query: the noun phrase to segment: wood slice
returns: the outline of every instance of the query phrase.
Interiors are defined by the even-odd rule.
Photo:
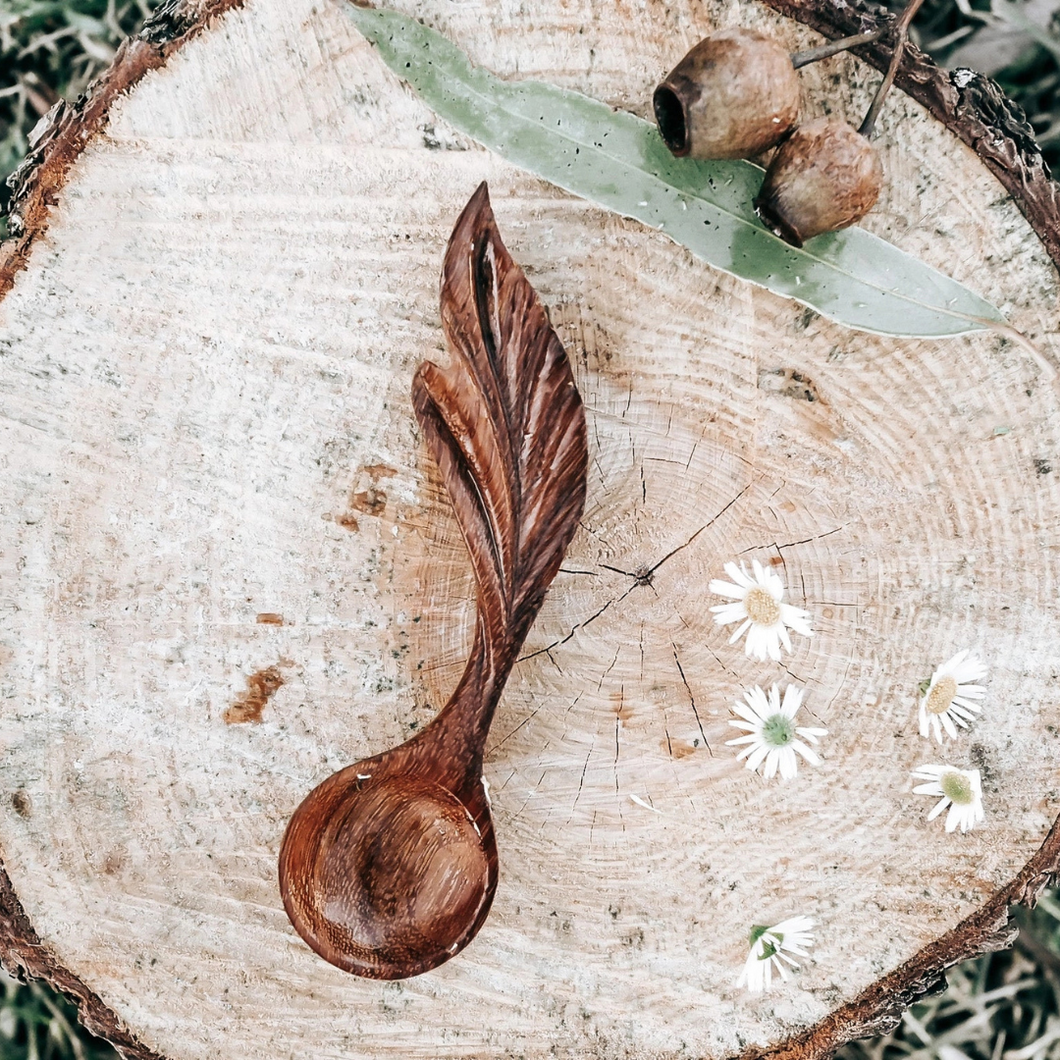
[[[254,0],[245,6],[178,4],[129,49],[86,104],[57,115],[26,169],[0,313],[0,687],[4,700],[0,777],[5,961],[62,984],[127,1055],[177,1058],[824,1055],[842,1041],[883,1029],[954,961],[1009,940],[1007,902],[1033,898],[1056,865],[1060,540],[1060,396],[1026,352],[989,332],[937,342],[860,335],[704,265],[667,238],[531,178],[445,126],[384,67],[337,2]],[[461,956],[424,976],[393,984],[358,980],[321,961],[296,936],[279,901],[275,862],[286,821],[305,793],[336,769],[396,744],[425,725],[452,691],[467,654],[473,616],[471,569],[447,499],[415,425],[408,388],[419,363],[446,358],[437,302],[441,257],[456,215],[484,178],[505,241],[550,310],[586,405],[591,463],[585,517],[504,694],[485,756],[502,870],[492,914]],[[971,149],[908,97],[893,96],[880,123],[887,187],[865,226],[976,289],[1057,363],[1058,273],[1029,222]],[[817,42],[812,32],[755,4],[488,0],[476,5],[399,1],[499,75],[546,78],[647,116],[652,85],[694,41],[716,26],[739,23],[769,31],[794,50]],[[781,664],[753,662],[713,620],[708,583],[733,559],[766,563],[816,625]],[[745,769],[730,745],[732,707],[748,684],[806,686],[805,722],[825,728],[819,765],[782,784]],[[942,749],[917,734],[918,683],[965,647],[990,666],[982,716]],[[764,997],[737,987],[752,925],[811,915],[818,941],[799,971]],[[946,833],[910,772],[934,760],[982,770],[986,821],[968,834]],[[850,56],[803,71],[806,114],[863,112],[879,75]]]

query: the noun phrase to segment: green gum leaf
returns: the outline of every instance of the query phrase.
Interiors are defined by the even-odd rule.
[[[795,300],[848,327],[886,335],[935,337],[960,334],[1006,324],[1001,312],[967,288],[879,238],[856,228],[819,236],[801,250],[787,245],[759,223],[751,204],[763,178],[761,168],[746,161],[698,161],[673,158],[650,123],[578,93],[535,81],[504,81],[473,65],[460,49],[433,30],[395,11],[346,5],[360,32],[377,47],[382,60],[450,125],[516,165],[568,191],[662,231],[714,267]]]

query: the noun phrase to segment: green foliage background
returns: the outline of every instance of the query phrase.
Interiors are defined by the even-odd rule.
[[[894,1034],[850,1045],[839,1056],[845,1060],[1060,1060],[1060,901],[1050,893],[1034,911],[1019,910],[1022,936],[1013,950],[985,956],[950,970],[949,990],[914,1007]],[[74,99],[112,58],[121,39],[134,32],[160,0],[0,0],[0,215],[5,211],[9,193],[4,181],[27,152],[32,127],[59,98]],[[1060,170],[1060,0],[1050,23],[1027,18],[1031,0],[927,0],[913,28],[914,39],[944,65],[970,43],[1006,33],[1019,39],[1018,54],[990,72],[1028,115],[1051,169]],[[22,984],[0,972],[0,1060],[110,1060],[118,1054],[78,1026],[72,1005],[40,983]]]
[[[118,1060],[118,1054],[109,1044],[86,1031],[78,1022],[75,1008],[70,1002],[41,982],[20,983],[0,970],[0,1060]]]
[[[28,135],[39,120],[60,97],[72,100],[82,93],[92,78],[110,62],[122,38],[136,31],[159,0],[0,0],[0,214],[5,214],[9,196],[6,179],[28,151]]]

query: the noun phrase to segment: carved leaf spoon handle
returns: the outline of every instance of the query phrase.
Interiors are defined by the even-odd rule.
[[[483,182],[458,219],[445,254],[441,283],[441,315],[451,354],[447,369],[427,361],[417,372],[411,392],[416,415],[448,491],[471,558],[476,583],[477,616],[472,650],[462,677],[448,704],[427,728],[402,745],[339,771],[312,791],[293,814],[281,845],[279,872],[284,905],[299,934],[326,960],[357,975],[385,979],[405,978],[435,968],[472,940],[487,916],[497,884],[497,849],[481,775],[485,739],[505,682],[577,526],[585,501],[587,452],[584,412],[565,352],[533,288],[502,243]]]

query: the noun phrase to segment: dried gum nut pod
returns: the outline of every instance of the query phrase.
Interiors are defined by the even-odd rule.
[[[865,215],[876,202],[882,186],[883,170],[877,151],[868,139],[844,120],[832,118],[818,119],[798,128],[778,150],[769,167],[754,206],[765,225],[791,245],[800,246],[815,235],[849,226]]]
[[[754,30],[733,27],[714,32],[694,46],[654,91],[653,105],[661,137],[675,156],[703,159],[730,159],[754,156],[777,144],[798,121],[800,82],[788,52],[777,42]]]

